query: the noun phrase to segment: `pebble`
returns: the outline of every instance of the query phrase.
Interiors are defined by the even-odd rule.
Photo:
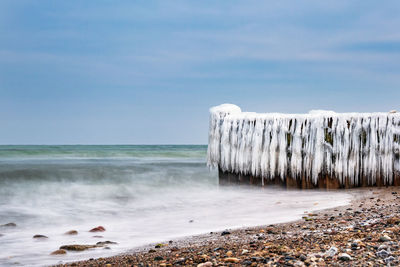
[[[391,253],[389,251],[385,250],[381,250],[377,252],[377,256],[382,257],[380,258],[384,258],[388,257]]]
[[[381,242],[386,242],[391,240],[391,239],[388,235],[384,235],[380,237],[379,240]]]
[[[71,230],[64,233],[66,235],[77,235],[78,233],[79,232],[75,230]]]
[[[33,238],[36,239],[48,239],[48,237],[44,235],[36,234],[38,235],[34,235]]]
[[[12,223],[8,223],[1,225],[0,226],[3,227],[16,227],[17,225],[15,223],[11,222]]]
[[[88,249],[98,247],[95,245],[77,245],[73,244],[75,245],[64,245],[59,248],[62,249],[69,251],[83,251]]]
[[[67,253],[67,251],[63,249],[59,249],[57,250],[52,252],[50,255],[62,255]]]
[[[338,260],[347,261],[351,261],[352,259],[352,257],[346,253],[342,253],[340,254],[339,254],[338,258],[340,259]]]
[[[229,258],[225,258],[224,261],[228,263],[238,263],[241,261],[237,258],[231,257],[227,257]]]
[[[208,262],[201,263],[196,266],[198,267],[212,267],[213,266],[212,262],[208,261]]]
[[[102,226],[98,226],[96,227],[91,229],[89,232],[103,232],[107,230]]]
[[[325,256],[332,257],[336,255],[338,251],[338,249],[336,247],[332,246],[329,250],[325,252]]]
[[[232,234],[228,231],[223,231],[221,234],[221,236]]]

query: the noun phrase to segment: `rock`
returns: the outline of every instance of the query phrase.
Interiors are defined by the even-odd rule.
[[[388,258],[386,257],[390,256],[391,253],[389,251],[385,250],[381,250],[377,252],[377,256],[383,258]]]
[[[388,235],[384,235],[379,238],[379,242],[386,242],[391,240],[391,239]]]
[[[66,250],[62,249],[58,249],[58,250],[52,252],[50,255],[62,255],[67,253]]]
[[[150,253],[155,253],[157,251],[153,249],[151,249],[147,252]]]
[[[303,255],[302,253],[299,257],[300,260],[303,261],[307,260],[307,256]]]
[[[228,263],[238,263],[241,261],[237,258],[231,257],[227,257],[229,258],[225,258],[224,261]]]
[[[15,223],[11,222],[12,223],[8,223],[6,224],[0,225],[2,227],[16,227],[17,225]]]
[[[78,233],[79,232],[75,230],[71,230],[64,233],[66,235],[77,235]]]
[[[392,110],[390,111],[388,112],[390,113],[397,113],[397,110]]]
[[[195,221],[193,220],[189,220],[189,223],[193,223]]]
[[[392,256],[390,256],[384,259],[384,260],[387,264],[390,263],[396,259]]]
[[[174,265],[180,265],[185,263],[186,262],[186,258],[182,258],[184,257],[177,259],[174,263]]]
[[[232,251],[228,251],[226,254],[227,257],[231,257],[233,254],[233,252]]]
[[[102,226],[99,226],[94,228],[93,228],[88,232],[103,232],[107,230]]]
[[[83,251],[91,248],[95,248],[98,246],[94,245],[64,245],[59,248],[62,249],[69,251]]]
[[[297,261],[292,265],[295,267],[300,267],[307,266],[301,261]]]
[[[388,246],[383,244],[384,245],[380,245],[377,250],[380,251],[381,250],[385,250],[389,247]]]
[[[156,261],[160,261],[163,260],[163,257],[159,256],[158,256],[154,257],[155,262]]]
[[[221,234],[221,236],[232,234],[228,231],[223,231]]]
[[[340,255],[339,253],[338,259],[344,261],[351,261],[352,259],[352,257],[346,253],[341,253]]]
[[[109,241],[99,241],[101,242],[97,242],[96,245],[98,246],[102,246],[110,244],[119,244],[117,242]]]
[[[242,254],[247,254],[249,251],[247,249],[243,249],[241,253]]]
[[[212,262],[208,261],[208,262],[201,263],[196,266],[198,267],[212,267],[213,266]]]
[[[329,250],[325,252],[325,256],[330,257],[332,257],[336,255],[338,251],[338,249],[336,247],[332,246]]]
[[[36,239],[47,239],[48,237],[44,235],[36,234],[38,235],[34,235],[33,238]]]

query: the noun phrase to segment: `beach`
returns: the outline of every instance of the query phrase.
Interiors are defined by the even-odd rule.
[[[349,205],[304,214],[302,219],[287,223],[245,228],[210,233],[177,240],[173,240],[147,246],[131,252],[112,257],[93,259],[56,266],[200,266],[306,266],[394,266],[399,264],[399,245],[400,217],[398,216],[400,200],[400,189],[396,187],[386,188],[364,188],[349,190],[354,197]]]
[[[207,146],[0,146],[0,248],[0,266],[18,265],[27,266],[46,266],[103,257],[109,257],[157,242],[176,240],[195,235],[232,229],[293,221],[301,218],[303,212],[349,204],[352,196],[345,191],[326,192],[317,190],[289,191],[281,187],[229,186],[219,186],[217,170],[208,170],[205,159]],[[61,248],[66,248],[58,255],[51,254]],[[90,231],[99,226],[105,231]],[[70,250],[81,244],[80,251]]]

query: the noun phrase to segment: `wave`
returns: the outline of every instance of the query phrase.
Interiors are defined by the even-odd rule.
[[[0,148],[0,159],[55,159],[59,158],[74,159],[87,159],[110,158],[205,158],[207,147],[206,145],[56,145],[2,145]]]

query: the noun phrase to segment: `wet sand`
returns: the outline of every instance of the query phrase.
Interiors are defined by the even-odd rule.
[[[210,233],[143,247],[127,253],[111,257],[86,260],[56,266],[197,266],[201,267],[210,266],[377,266],[399,266],[400,216],[400,187],[390,187],[386,188],[366,188],[347,190],[355,196],[350,205],[311,213],[305,213],[303,219],[294,222]]]

